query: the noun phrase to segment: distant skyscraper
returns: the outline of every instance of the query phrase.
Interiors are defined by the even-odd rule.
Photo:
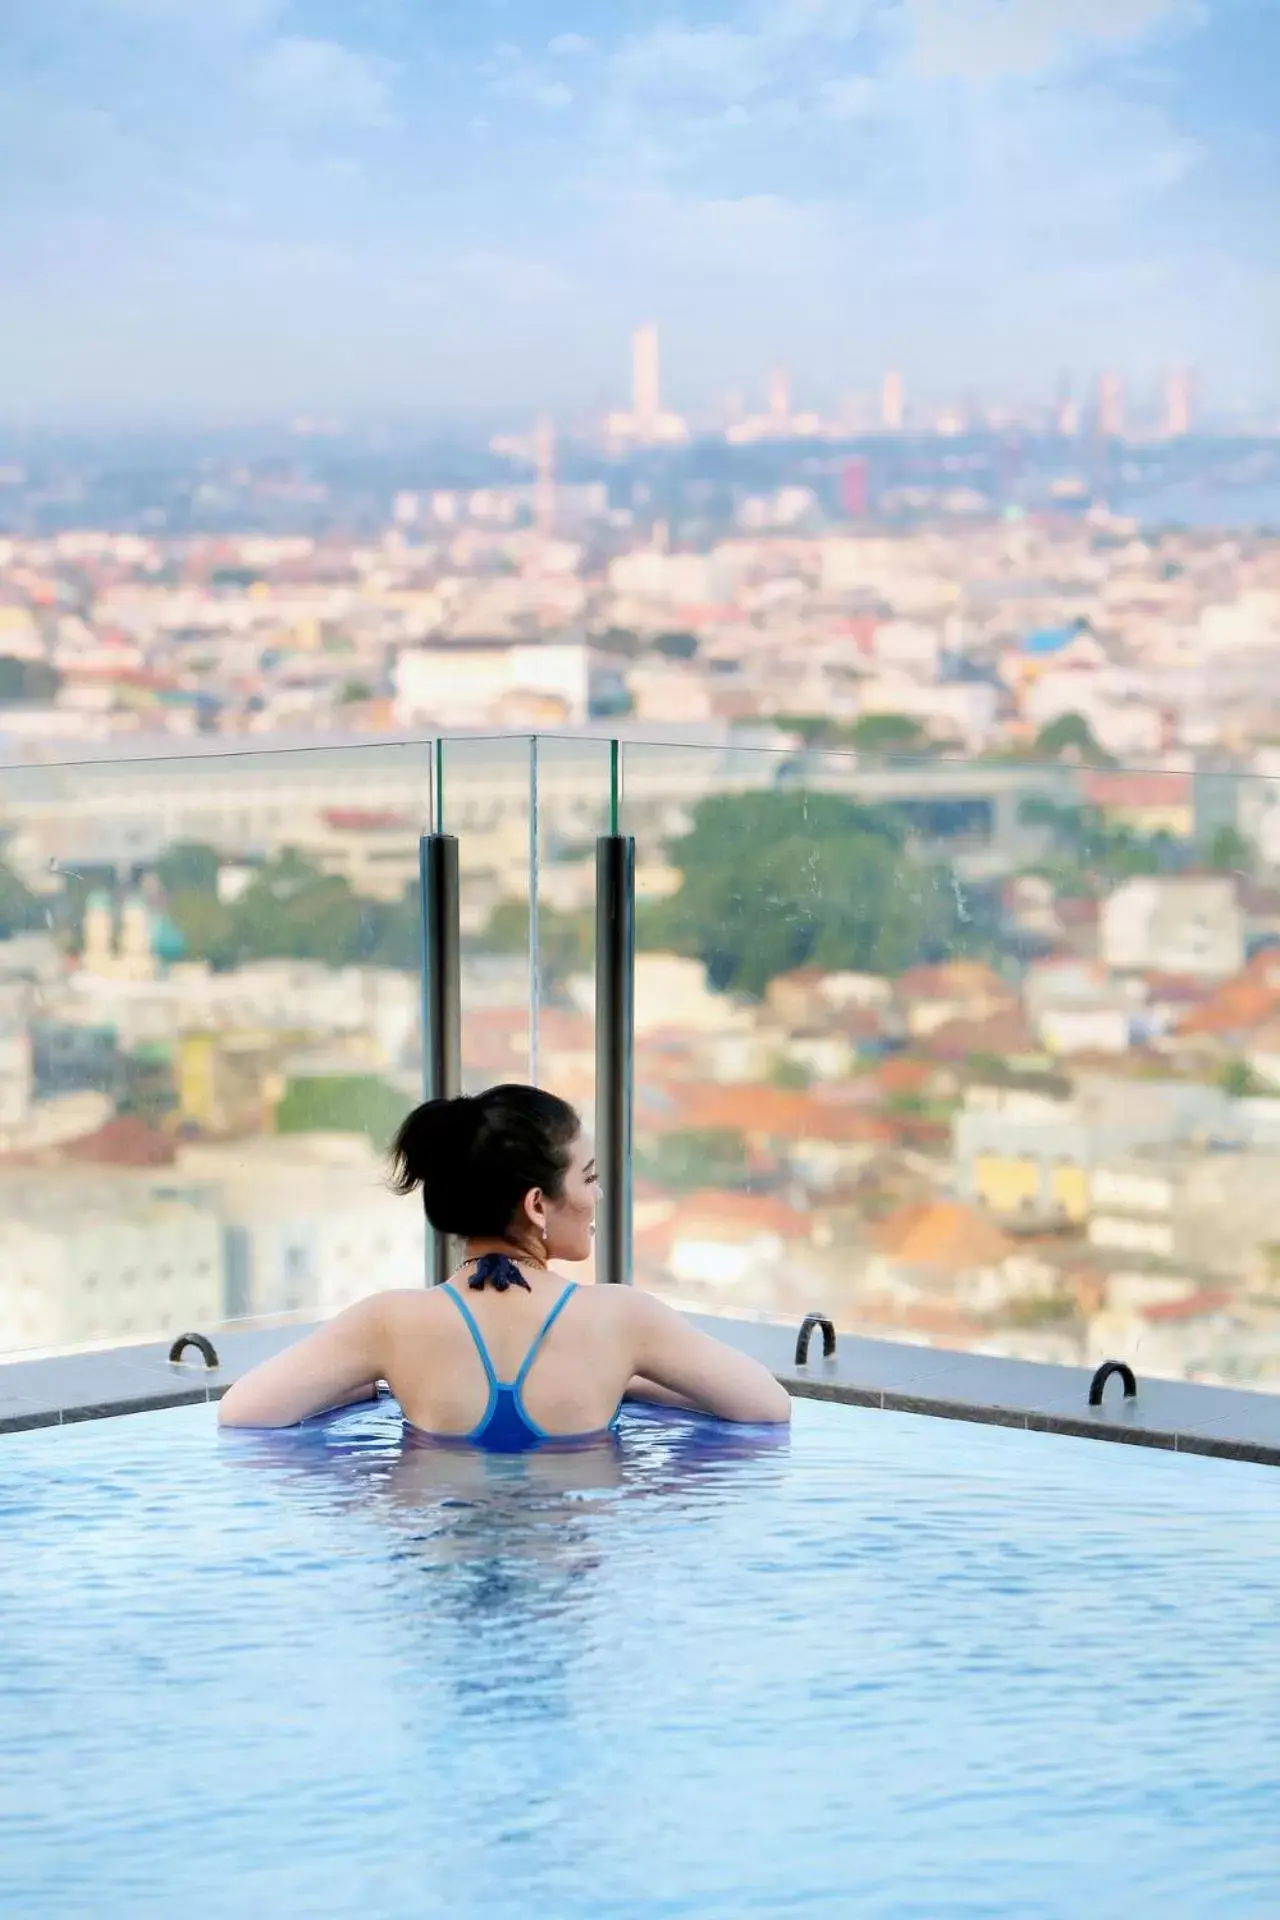
[[[653,440],[660,411],[659,345],[657,326],[647,322],[635,330],[632,341],[632,365],[633,411],[638,439]]]
[[[549,416],[544,415],[539,418],[535,430],[534,443],[536,474],[534,494],[534,522],[539,532],[547,536],[553,531],[555,519],[555,443],[554,424]]]
[[[770,382],[769,405],[770,422],[775,432],[786,432],[791,416],[789,377],[785,369],[779,368],[774,370]]]
[[[1190,432],[1192,417],[1192,382],[1190,372],[1185,369],[1176,369],[1168,375],[1165,388],[1164,431],[1167,437],[1182,437]]]
[[[681,416],[661,408],[658,329],[654,323],[647,323],[636,328],[632,336],[632,405],[630,412],[607,413],[603,423],[605,442],[615,448],[684,442],[688,436],[687,424]]]
[[[881,397],[881,419],[883,427],[890,431],[900,431],[903,424],[903,386],[901,374],[894,369],[884,374]]]
[[[1104,372],[1099,378],[1097,396],[1097,431],[1101,438],[1123,438],[1125,425],[1123,387],[1118,375]]]

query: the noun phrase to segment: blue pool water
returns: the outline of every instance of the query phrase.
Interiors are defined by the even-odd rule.
[[[406,1448],[385,1404],[297,1434],[218,1436],[205,1406],[0,1439],[0,1914],[37,1920],[500,1917],[853,1915],[862,1920],[1008,1915],[1010,1920],[1274,1916],[1280,1907],[1280,1477],[1271,1469],[801,1402],[789,1442],[651,1414],[628,1415],[617,1454],[493,1460]]]

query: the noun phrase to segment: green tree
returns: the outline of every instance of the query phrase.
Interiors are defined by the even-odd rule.
[[[931,742],[926,731],[916,719],[908,715],[885,713],[862,715],[846,729],[839,732],[849,745],[867,753],[904,754],[928,752]]]
[[[685,1192],[701,1188],[736,1187],[744,1184],[748,1171],[747,1149],[742,1136],[731,1129],[679,1129],[659,1137],[638,1156],[641,1173],[668,1191]]]
[[[354,704],[366,702],[373,698],[373,689],[367,682],[360,680],[352,680],[345,683],[341,691],[340,698],[341,704]]]
[[[167,895],[182,892],[215,893],[220,865],[219,855],[213,847],[197,842],[176,842],[156,859],[154,870],[156,878]]]
[[[776,724],[784,730],[797,734],[806,746],[819,745],[831,741],[834,733],[834,725],[828,717],[816,715],[780,714],[776,716]]]
[[[234,947],[239,960],[279,957],[322,960],[336,966],[366,958],[370,946],[376,944],[377,914],[371,903],[361,903],[343,877],[322,874],[291,848],[263,866],[231,909]]]
[[[0,705],[13,705],[27,703],[44,703],[53,699],[61,685],[61,675],[55,667],[42,660],[27,660],[8,655],[0,655]]]
[[[0,859],[0,939],[7,939],[19,933],[35,930],[46,924],[46,912],[41,903],[30,891],[6,862]]]
[[[170,894],[167,903],[169,917],[182,937],[188,958],[207,962],[217,970],[233,966],[240,955],[230,909],[218,899],[216,893],[192,888]]]
[[[669,658],[683,660],[692,660],[698,652],[698,641],[696,635],[687,631],[671,631],[657,634],[653,643],[656,651]]]
[[[1264,1085],[1246,1059],[1235,1057],[1225,1062],[1220,1075],[1219,1084],[1223,1092],[1231,1098],[1242,1099],[1253,1097],[1264,1091]]]
[[[566,912],[547,906],[540,906],[538,915],[539,959],[544,985],[555,986],[568,974],[590,968],[594,955],[594,931],[591,912]],[[480,941],[481,948],[491,952],[519,954],[527,951],[529,936],[529,910],[526,902],[508,897],[495,905]]]
[[[1223,824],[1216,829],[1210,839],[1206,854],[1207,864],[1217,872],[1252,872],[1255,851],[1248,839],[1233,824]]]
[[[1080,713],[1070,712],[1058,716],[1040,729],[1035,744],[1036,757],[1047,759],[1070,758],[1082,764],[1097,767],[1113,766],[1115,762],[1098,742],[1088,721]]]
[[[289,1081],[275,1112],[276,1131],[280,1134],[335,1131],[366,1134],[380,1152],[386,1150],[413,1102],[402,1092],[373,1075],[334,1075],[297,1078]]]
[[[679,891],[641,922],[645,943],[699,957],[715,986],[760,995],[775,976],[805,964],[895,974],[914,962],[964,950],[963,901],[951,869],[908,853],[901,825],[889,810],[864,807],[834,795],[776,792],[713,796],[698,804],[691,829],[669,852],[683,879]]]
[[[405,971],[418,971],[422,958],[420,901],[417,884],[406,887],[400,899],[392,903],[362,903],[365,929],[368,941],[365,957],[372,964]]]

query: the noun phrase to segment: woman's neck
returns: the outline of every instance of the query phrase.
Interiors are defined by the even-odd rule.
[[[480,1238],[468,1240],[465,1244],[465,1262],[470,1263],[491,1254],[501,1255],[519,1264],[541,1272],[547,1271],[547,1260],[543,1254],[532,1252],[507,1239],[499,1238]]]

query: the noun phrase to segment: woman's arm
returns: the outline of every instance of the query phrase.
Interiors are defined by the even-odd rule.
[[[761,1363],[699,1330],[658,1299],[637,1289],[629,1295],[636,1349],[633,1359],[633,1372],[646,1386],[651,1384],[678,1398],[673,1402],[728,1420],[746,1423],[784,1423],[790,1420],[791,1404],[787,1391]]]
[[[693,1401],[638,1374],[630,1380],[624,1395],[624,1400],[635,1401],[696,1411],[700,1411]]]
[[[377,1296],[357,1303],[294,1345],[257,1367],[233,1384],[219,1403],[220,1426],[271,1428],[291,1426],[319,1412],[331,1410],[375,1394],[385,1365],[384,1300]]]

